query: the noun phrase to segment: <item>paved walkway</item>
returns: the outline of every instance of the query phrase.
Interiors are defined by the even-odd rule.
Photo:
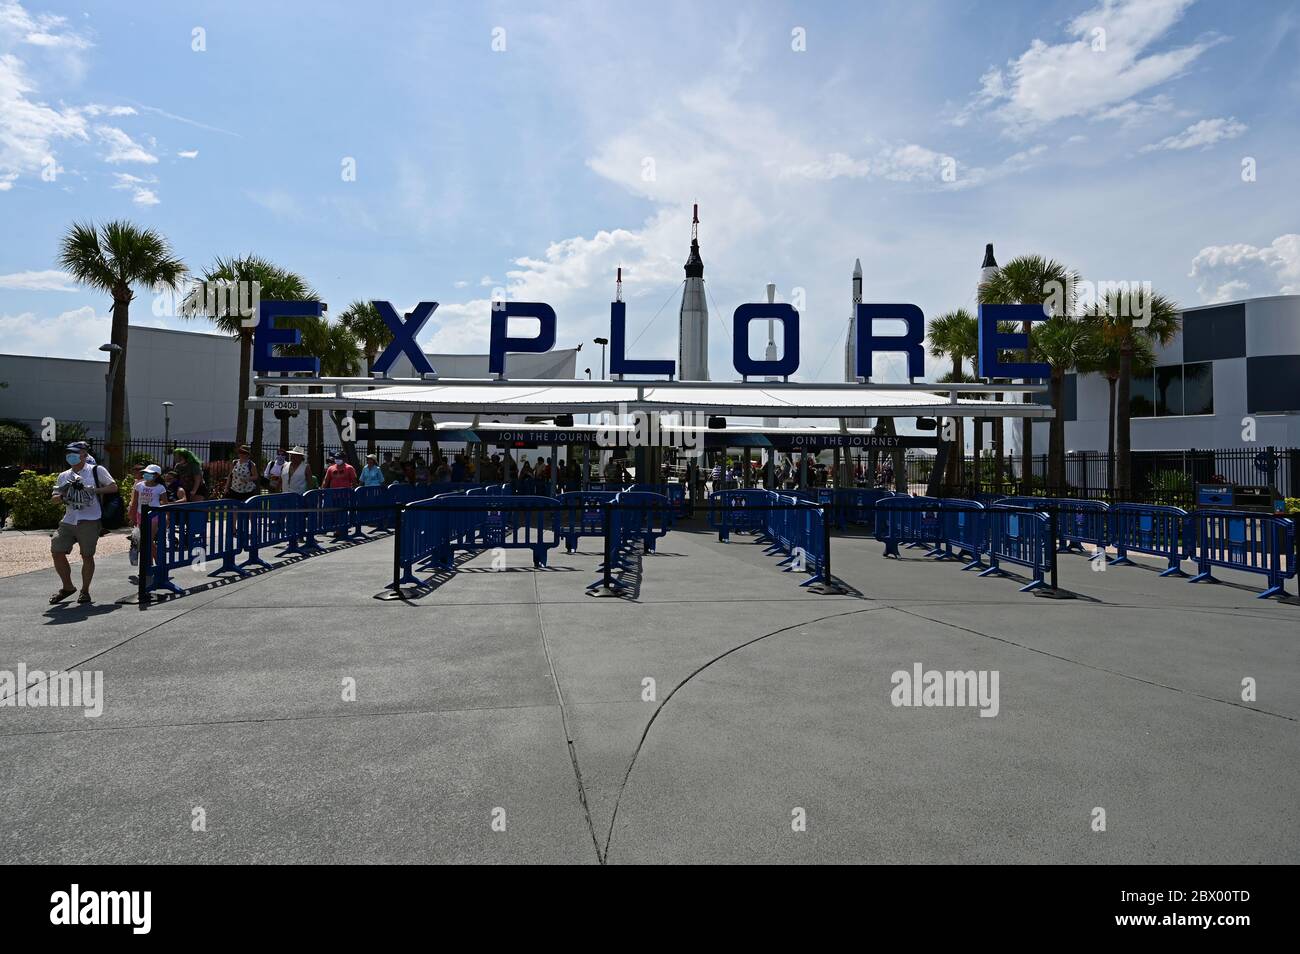
[[[1300,605],[1255,600],[1256,577],[1211,587],[1158,578],[1151,566],[1092,572],[1084,557],[1063,557],[1062,581],[1082,598],[1060,602],[1018,593],[1012,579],[978,579],[950,564],[884,560],[874,540],[836,539],[834,569],[855,593],[815,596],[744,538],[726,546],[702,532],[674,532],[641,564],[635,601],[586,597],[600,541],[535,572],[518,553],[501,573],[484,557],[412,602],[374,600],[391,573],[392,540],[368,542],[154,606],[45,607],[52,572],[0,579],[0,668],[103,670],[105,709],[98,719],[71,708],[0,708],[0,857],[19,862],[904,862],[1292,862],[1300,861]],[[998,671],[998,716],[983,719],[976,708],[892,706],[892,673],[923,669]],[[101,560],[98,599],[131,598],[125,555]],[[1258,680],[1257,702],[1242,702],[1242,679]],[[1095,808],[1105,809],[1106,831],[1092,831]],[[806,831],[791,830],[796,808],[807,817]],[[356,701],[343,700],[346,681],[355,680]],[[191,830],[200,807],[207,831]]]

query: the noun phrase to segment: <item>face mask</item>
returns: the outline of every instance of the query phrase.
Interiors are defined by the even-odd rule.
[[[81,461],[81,456],[76,453],[69,453],[65,455],[65,459],[70,466],[74,466]]]

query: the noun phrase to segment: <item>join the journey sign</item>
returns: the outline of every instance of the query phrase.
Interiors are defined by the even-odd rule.
[[[744,303],[733,314],[733,366],[743,378],[773,376],[787,378],[799,368],[799,312],[789,303]],[[909,379],[924,376],[924,314],[916,304],[860,304],[856,306],[859,333],[856,339],[855,374],[869,384],[874,353],[905,353]],[[1023,333],[1001,331],[1000,323],[1020,324],[1048,320],[1044,305],[980,305],[978,319],[979,374],[984,378],[1042,379],[1050,375],[1048,364],[1001,360],[1003,351],[1025,351],[1029,337]],[[553,307],[541,302],[495,301],[492,306],[490,334],[489,373],[505,376],[507,353],[545,353],[555,346],[557,319]],[[318,301],[260,301],[253,348],[253,367],[257,373],[319,373],[321,363],[317,357],[293,357],[276,354],[275,347],[301,344],[299,330],[275,325],[277,318],[323,316],[324,304]],[[439,306],[437,302],[421,302],[403,319],[388,301],[372,302],[391,333],[393,339],[372,366],[375,374],[386,374],[403,353],[421,378],[435,378],[436,371],[416,342],[417,334]],[[676,362],[669,359],[637,359],[626,356],[626,303],[614,301],[611,305],[610,368],[611,375],[675,375]],[[780,359],[758,360],[748,354],[748,326],[755,320],[775,320],[781,322],[784,347]],[[540,322],[537,334],[530,337],[509,335],[510,318],[532,318]],[[907,329],[901,334],[883,335],[874,333],[875,321],[902,321]]]

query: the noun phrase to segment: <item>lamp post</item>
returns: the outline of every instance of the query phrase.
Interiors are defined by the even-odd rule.
[[[170,450],[169,432],[170,424],[170,410],[175,404],[170,401],[163,401],[162,405],[165,417],[164,432],[164,442],[166,450]]]
[[[599,337],[593,339],[593,343],[600,345],[602,349],[601,370],[601,379],[605,380],[606,354],[606,346],[609,344],[608,339]]]
[[[112,408],[112,392],[118,365],[118,357],[122,349],[120,345],[112,343],[105,343],[97,349],[108,354],[108,369],[106,373],[106,396],[104,418],[104,443],[106,450],[113,439],[111,430]]]

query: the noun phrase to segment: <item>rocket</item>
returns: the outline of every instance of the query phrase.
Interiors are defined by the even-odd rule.
[[[765,359],[769,361],[776,361],[778,356],[774,338],[774,319],[768,319],[768,341],[765,352]],[[773,282],[766,285],[767,301],[770,305],[775,302],[776,286]],[[764,418],[762,422],[764,427],[776,428],[780,426],[780,418]],[[780,377],[774,375],[766,377],[767,381],[779,381]]]
[[[703,263],[700,256],[698,238],[698,203],[693,210],[691,249],[685,268],[685,280],[679,316],[679,351],[678,374],[680,381],[708,381],[708,311],[703,279]]]
[[[857,307],[862,301],[863,275],[860,260],[856,258],[852,278],[852,303],[851,312],[848,322],[845,350],[844,379],[846,383],[856,383],[858,379],[856,372]]]

